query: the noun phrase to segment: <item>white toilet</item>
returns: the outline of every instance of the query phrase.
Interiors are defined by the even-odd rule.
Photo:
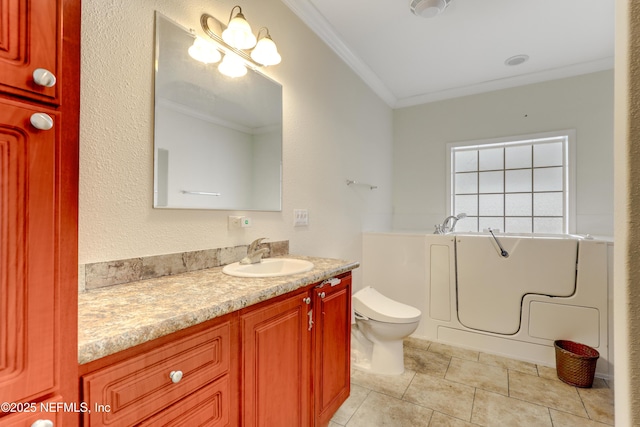
[[[420,310],[411,306],[395,301],[381,294],[371,287],[366,287],[352,295],[352,303],[355,314],[357,329],[353,334],[352,347],[352,356],[354,367],[363,370],[379,374],[398,375],[404,373],[403,346],[403,339],[415,331],[418,326],[421,316]]]

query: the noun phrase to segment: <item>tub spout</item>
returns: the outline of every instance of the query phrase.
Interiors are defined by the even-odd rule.
[[[454,231],[455,226],[459,220],[467,217],[467,213],[461,213],[456,216],[449,216],[444,220],[442,224],[435,224],[435,230],[434,234],[446,234]],[[451,225],[448,224],[451,220]]]

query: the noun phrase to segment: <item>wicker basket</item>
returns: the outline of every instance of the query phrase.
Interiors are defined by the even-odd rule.
[[[559,379],[566,383],[577,387],[588,388],[592,387],[596,367],[596,363],[599,356],[598,351],[586,345],[566,340],[558,340],[554,342],[557,374]]]

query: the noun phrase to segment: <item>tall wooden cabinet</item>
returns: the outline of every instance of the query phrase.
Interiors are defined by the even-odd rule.
[[[77,225],[80,0],[0,0],[0,392],[1,400],[12,405],[0,409],[0,426],[27,426],[76,425],[77,413],[62,410],[56,402],[72,404],[77,401],[77,331]]]

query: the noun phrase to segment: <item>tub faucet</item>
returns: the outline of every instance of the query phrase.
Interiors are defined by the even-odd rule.
[[[442,224],[435,224],[435,230],[434,234],[446,234],[454,231],[455,226],[459,220],[467,217],[467,213],[461,213],[456,216],[449,216],[444,220]],[[449,221],[452,221],[451,225],[449,226]]]
[[[258,249],[258,247],[262,241],[267,238],[258,238],[251,243],[248,248],[247,252],[247,256],[240,260],[240,264],[250,264],[262,262],[261,261],[262,256],[269,252],[269,250],[267,247]]]

